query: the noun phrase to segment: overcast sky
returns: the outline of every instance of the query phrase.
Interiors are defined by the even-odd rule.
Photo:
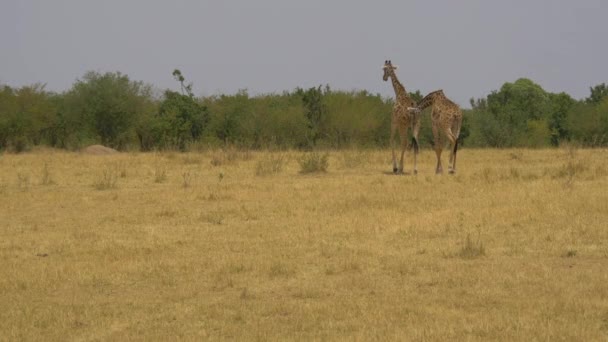
[[[177,67],[192,82],[196,95],[212,95],[246,89],[252,94],[268,93],[326,84],[341,90],[366,90],[388,96],[393,96],[392,85],[381,80],[384,59],[390,59],[399,66],[398,75],[407,90],[419,89],[424,93],[441,88],[456,102],[468,108],[468,98],[485,96],[506,82],[512,82],[521,77],[530,78],[548,91],[568,93],[576,98],[587,97],[590,86],[608,81],[608,27],[606,20],[608,0],[445,0],[441,1],[333,0],[0,0],[0,83],[18,87],[38,82],[46,83],[49,90],[65,91],[87,71],[118,71],[162,89],[179,87],[170,74]]]

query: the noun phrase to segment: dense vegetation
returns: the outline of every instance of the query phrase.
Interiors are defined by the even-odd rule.
[[[253,148],[266,148],[270,147],[307,149],[317,147],[387,146],[392,100],[364,91],[335,91],[328,86],[294,90],[278,94],[251,96],[244,90],[235,94],[197,98],[178,69],[173,74],[181,89],[180,93],[168,89],[161,95],[156,94],[151,86],[131,79],[125,74],[88,72],[64,93],[49,92],[40,84],[15,88],[5,85],[0,86],[0,150],[23,151],[37,145],[44,145],[58,148],[75,149],[88,144],[99,143],[122,150],[128,149],[145,150],[164,149],[187,150],[201,147],[231,144]],[[471,99],[471,109],[465,110],[465,120],[461,136],[465,146],[484,147],[536,147],[555,146],[568,141],[574,141],[586,146],[608,146],[608,88],[605,83],[592,87],[588,99],[576,100],[564,93],[549,93],[529,79],[520,79],[512,83],[505,83],[499,90],[493,91],[485,98]],[[430,118],[427,112],[423,117],[421,140],[423,145],[431,144]],[[419,99],[422,94],[414,92],[414,97]]]

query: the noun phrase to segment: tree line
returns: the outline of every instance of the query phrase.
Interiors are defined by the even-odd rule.
[[[89,72],[75,82],[69,90],[61,93],[47,91],[42,83],[16,88],[0,84],[0,150],[20,152],[40,145],[73,150],[92,144],[101,144],[121,150],[139,150],[144,151],[169,149],[183,151],[212,146],[235,145],[250,148],[295,148],[299,149],[361,147],[386,147],[388,143],[393,99],[363,91],[338,91],[326,86],[299,88],[279,94],[250,95],[244,90],[231,95],[196,97],[180,70],[172,72],[181,91],[166,90],[160,94],[149,84],[133,80],[119,72],[100,73]],[[550,93],[529,79],[522,78],[491,92],[486,98],[470,99],[471,109],[464,110],[464,121],[461,136],[462,144],[471,147],[550,147],[571,141],[593,147],[608,145],[608,88],[605,83],[591,87],[589,97],[577,101],[565,93]],[[421,146],[433,144],[429,113],[422,112]],[[420,100],[423,94],[417,91],[409,93],[415,100]]]

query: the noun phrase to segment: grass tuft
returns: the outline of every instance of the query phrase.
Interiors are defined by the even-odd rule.
[[[247,149],[243,150],[240,150],[233,146],[229,146],[213,152],[211,158],[211,165],[216,166],[220,166],[225,165],[232,164],[238,161],[246,161],[251,159],[252,155],[251,151]]]
[[[177,211],[168,209],[164,209],[158,213],[157,216],[160,217],[165,217],[170,218],[175,217],[178,213]]]
[[[470,234],[467,234],[467,236],[463,246],[458,253],[458,256],[464,259],[474,259],[480,257],[487,255],[486,254],[485,248],[482,241],[479,239],[475,242],[472,240]]]
[[[54,181],[48,165],[48,163],[44,163],[43,170],[42,168],[41,180],[40,184],[46,186],[55,184],[55,181]]]
[[[116,188],[117,184],[118,174],[115,168],[105,168],[102,172],[94,182],[93,185],[96,190],[106,190]]]
[[[300,173],[306,174],[309,173],[314,173],[327,172],[329,165],[329,153],[312,152],[306,154],[299,159],[300,169]]]
[[[276,262],[271,265],[269,270],[269,274],[270,278],[287,278],[293,276],[295,273],[295,271],[285,264],[280,262]]]
[[[182,174],[183,183],[182,184],[183,188],[188,188],[191,186],[192,176],[190,172],[188,171],[184,171]]]
[[[116,169],[118,174],[120,178],[126,178],[127,176],[127,167],[125,162],[118,162],[116,165]]]
[[[167,170],[165,166],[160,164],[157,164],[154,170],[154,182],[157,183],[162,183],[166,181],[167,179]]]
[[[17,175],[17,182],[18,188],[22,190],[26,190],[29,188],[30,184],[30,175],[26,173],[18,172]]]
[[[256,164],[256,168],[255,172],[256,176],[266,176],[280,173],[282,170],[286,162],[286,158],[283,154],[275,153],[269,153],[267,156],[259,160]]]
[[[202,159],[198,156],[196,156],[189,154],[187,154],[187,155],[183,157],[183,163],[187,165],[196,165],[201,164]]]
[[[554,178],[561,178],[572,179],[577,175],[587,170],[589,168],[581,161],[575,161],[571,160],[566,163],[557,169],[554,175]]]
[[[520,161],[523,159],[523,152],[520,150],[516,150],[514,151],[509,153],[509,155],[510,159]]]
[[[489,183],[491,183],[493,180],[493,171],[492,169],[488,167],[484,167],[481,171],[481,178],[485,181]]]
[[[344,151],[341,155],[342,167],[345,169],[352,169],[359,168],[367,162],[369,158],[365,152],[361,150],[356,150],[354,151]]]
[[[209,213],[205,213],[201,214],[200,219],[205,222],[215,225],[222,225],[224,221],[225,217],[224,219],[224,215],[218,212],[211,212]]]

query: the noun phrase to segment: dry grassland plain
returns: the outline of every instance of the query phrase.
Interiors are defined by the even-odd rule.
[[[75,341],[110,340],[441,340],[604,341],[608,339],[608,150],[567,148],[544,150],[460,150],[457,175],[434,176],[434,151],[421,150],[418,175],[390,175],[390,150],[329,151],[329,167],[326,173],[300,174],[300,161],[305,152],[245,152],[227,149],[194,153],[124,153],[102,156],[46,150],[0,157],[0,340]],[[411,170],[411,153],[405,164]]]

